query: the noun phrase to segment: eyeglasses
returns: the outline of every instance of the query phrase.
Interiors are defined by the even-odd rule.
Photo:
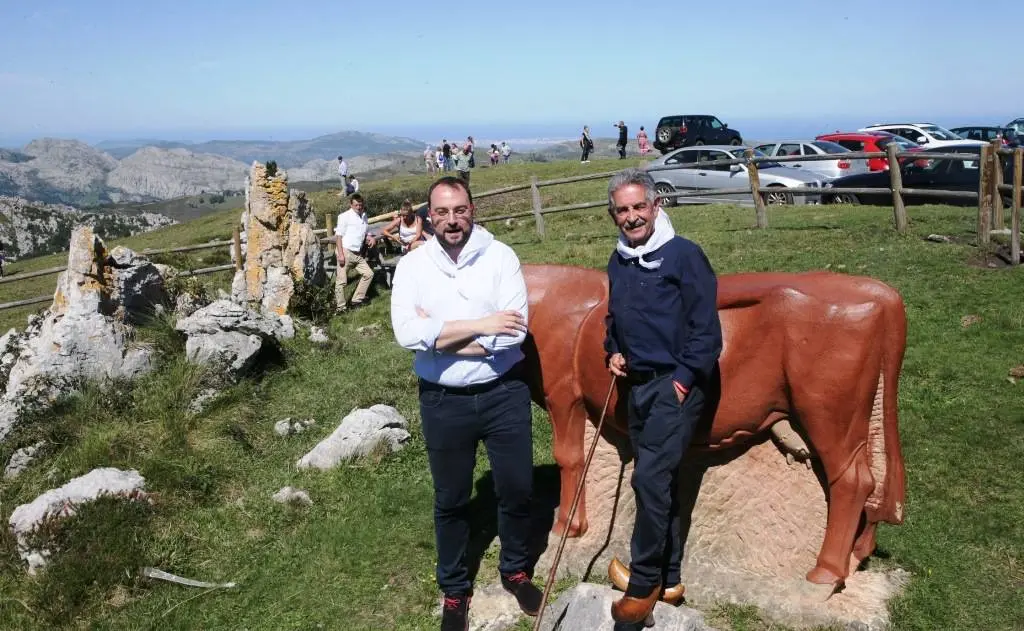
[[[451,214],[457,217],[461,217],[467,215],[472,210],[472,206],[459,206],[452,209],[445,208],[433,209],[432,212],[441,218],[447,218]]]

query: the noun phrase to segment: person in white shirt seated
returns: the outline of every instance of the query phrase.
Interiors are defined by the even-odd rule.
[[[501,547],[499,570],[502,585],[515,596],[520,607],[528,615],[537,615],[543,593],[532,583],[533,567],[528,547],[533,473],[531,399],[522,364],[528,317],[527,290],[516,252],[473,221],[475,210],[468,186],[461,178],[445,177],[436,181],[428,191],[428,208],[436,236],[399,260],[392,285],[391,318],[395,338],[402,347],[415,351],[414,370],[419,378],[419,397],[422,426],[434,488],[434,517],[437,551],[436,579],[443,595],[441,631],[462,631],[467,627],[469,603],[473,589],[465,556],[470,536],[469,508],[478,441],[483,441],[487,450],[499,502],[498,534]]]
[[[426,237],[424,232],[423,219],[414,212],[411,200],[404,200],[397,216],[381,230],[380,236],[390,240],[400,246],[402,255],[415,249],[425,243]]]
[[[365,248],[375,246],[375,239],[368,234],[368,221],[362,196],[356,192],[350,198],[350,208],[338,215],[334,233],[335,237],[337,260],[335,287],[336,313],[344,313],[348,308],[346,297],[349,270],[354,269],[361,276],[352,297],[351,308],[357,308],[366,304],[366,296],[373,279],[373,271],[367,262]]]

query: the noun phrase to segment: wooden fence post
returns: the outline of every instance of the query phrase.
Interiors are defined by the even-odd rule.
[[[905,207],[902,195],[903,186],[900,165],[897,157],[898,147],[896,143],[889,143],[886,148],[889,169],[890,181],[893,202],[895,227],[898,233],[902,234],[906,232],[908,221]]]
[[[235,261],[235,270],[243,270],[243,265],[240,234],[240,229],[236,226],[233,231],[233,249]]]
[[[978,217],[977,221],[978,241],[979,245],[984,245],[990,242],[991,212],[989,178],[992,146],[987,144],[981,147],[979,165]]]
[[[325,213],[325,220],[326,234],[325,236],[329,237],[333,236],[334,231],[333,220],[333,214],[329,211]]]
[[[539,189],[537,184],[539,179],[535,176],[531,176],[531,186],[532,206],[537,232],[541,239],[545,239],[545,227],[544,218],[542,212],[542,204]]]
[[[1024,168],[1024,148],[1020,147],[1015,149],[1013,157],[1014,164],[1013,173],[1013,183],[1011,221],[1011,265],[1018,265],[1020,262],[1021,203],[1022,189],[1022,168]]]
[[[755,207],[756,223],[757,228],[765,230],[768,226],[768,221],[766,208],[764,200],[760,192],[760,186],[758,169],[756,164],[753,160],[754,155],[752,148],[748,148],[744,151],[744,155],[747,160],[746,164],[753,202]]]
[[[992,181],[992,223],[991,225],[992,229],[1001,229],[1005,226],[1004,210],[1001,193],[998,187],[1003,184],[1002,167],[1001,159],[997,151],[1002,147],[1001,141],[997,139],[992,141],[992,169],[991,173]]]

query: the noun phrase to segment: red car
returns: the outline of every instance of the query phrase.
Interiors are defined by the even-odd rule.
[[[889,144],[896,142],[902,152],[920,147],[916,144],[895,134],[883,131],[851,132],[838,132],[819,135],[816,139],[834,142],[854,152],[884,152]],[[867,161],[870,171],[888,171],[888,161],[884,158],[872,158]]]

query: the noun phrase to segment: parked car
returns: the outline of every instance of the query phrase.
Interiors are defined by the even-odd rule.
[[[989,142],[996,139],[1001,140],[1003,146],[1014,148],[1020,146],[1024,143],[1024,134],[1017,134],[1011,127],[987,126],[967,126],[965,127],[958,127],[951,130],[964,138]]]
[[[905,151],[920,146],[911,141],[886,131],[856,132],[838,132],[819,135],[815,139],[835,142],[851,151],[860,152],[884,152],[889,144],[896,143],[900,151]],[[887,171],[889,167],[888,162],[885,158],[868,158],[867,163],[869,171]]]
[[[964,153],[964,160],[921,159],[904,162],[900,168],[903,186],[907,188],[977,192],[979,188],[980,166],[980,146],[956,146],[942,149],[943,153]],[[879,172],[842,177],[825,183],[825,188],[835,193],[826,196],[826,200],[853,204],[892,205],[892,197],[890,192],[871,194],[841,192],[845,188],[888,188],[890,184],[890,174]],[[970,198],[925,196],[903,194],[905,205],[942,203],[960,206],[975,206],[978,200]],[[1009,182],[1012,175],[1012,161],[1004,161],[1004,181]]]
[[[849,154],[850,150],[835,142],[820,140],[812,141],[784,141],[760,145],[755,148],[770,157],[801,155],[805,156],[820,155],[836,155],[835,159],[827,160],[789,161],[781,163],[786,166],[816,173],[826,178],[832,179],[850,174],[868,172],[869,170],[865,160],[852,160],[844,158],[842,154]]]
[[[965,139],[946,129],[932,123],[898,123],[894,124],[876,124],[865,127],[859,131],[887,131],[907,139],[921,146],[931,149],[941,147],[964,146],[977,146],[984,144],[980,141]]]
[[[1024,118],[1018,118],[1011,121],[1004,126],[1005,127],[1012,130],[1016,136],[1020,138],[1024,138]]]
[[[679,149],[644,165],[654,179],[659,194],[712,189],[741,188],[749,186],[747,167],[743,164],[701,166],[705,163],[720,160],[743,159],[745,147],[728,145],[709,145]],[[761,187],[771,187],[773,191],[761,193],[765,202],[773,205],[819,203],[820,195],[793,194],[785,191],[790,187],[822,187],[825,179],[813,173],[787,167],[775,161],[758,162],[758,169]],[[666,198],[665,205],[719,202],[725,201],[747,205],[754,204],[750,194],[743,192],[726,195],[674,198]],[[657,170],[653,168],[674,165],[678,167],[668,170]],[[754,156],[767,157],[761,152],[754,149]]]
[[[717,144],[737,146],[742,145],[742,138],[740,133],[733,129],[729,129],[727,124],[720,121],[717,117],[710,115],[672,115],[661,118],[655,130],[655,139],[652,145],[660,151],[663,155],[675,149],[687,146],[712,145]]]

